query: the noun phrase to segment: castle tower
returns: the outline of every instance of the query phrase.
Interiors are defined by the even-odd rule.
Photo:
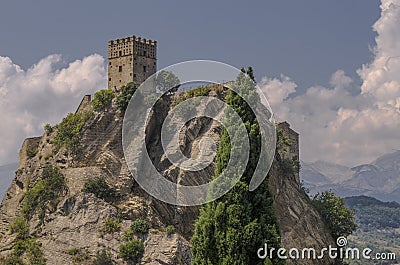
[[[149,40],[134,36],[108,41],[108,87],[114,90],[116,90],[130,82],[134,82],[139,85],[143,82],[150,76],[156,72],[156,60],[157,62],[156,52],[157,42],[153,40]]]

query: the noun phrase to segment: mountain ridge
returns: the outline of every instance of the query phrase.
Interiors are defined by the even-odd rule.
[[[363,195],[371,196],[384,201],[393,201],[400,202],[400,150],[394,152],[382,155],[369,164],[365,164],[349,167],[324,161],[308,162],[301,161],[302,165],[300,172],[300,176],[303,181],[305,186],[310,190],[311,194],[328,190],[332,190],[339,195],[343,197]],[[344,175],[340,176],[341,172]]]

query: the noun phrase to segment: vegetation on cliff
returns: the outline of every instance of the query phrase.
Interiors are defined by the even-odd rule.
[[[82,136],[81,132],[84,126],[87,121],[93,118],[94,114],[90,111],[79,112],[74,114],[70,113],[67,117],[66,116],[58,126],[57,124],[57,132],[54,141],[56,149],[64,147],[72,154],[77,154],[79,150],[79,144]]]
[[[129,262],[134,262],[135,264],[142,255],[144,251],[144,243],[140,240],[132,240],[120,246],[119,251],[120,249],[120,254],[123,259]]]
[[[202,207],[199,217],[195,225],[195,233],[191,240],[193,255],[192,264],[198,265],[203,264],[261,264],[271,262],[275,264],[281,264],[280,260],[276,259],[263,261],[258,258],[256,251],[267,242],[269,247],[279,248],[280,242],[279,231],[272,206],[273,199],[269,190],[267,178],[256,191],[250,192],[248,185],[257,164],[260,152],[260,130],[255,116],[245,101],[233,91],[229,91],[226,101],[241,117],[246,126],[250,142],[250,158],[244,174],[238,183],[223,197]],[[224,128],[216,156],[215,177],[219,176],[227,166],[232,146],[226,129]],[[244,94],[248,96],[256,93],[254,83],[242,72],[233,85]]]
[[[5,264],[25,264],[24,259],[29,261],[29,264],[41,265],[46,263],[41,249],[41,245],[34,236],[30,235],[29,230],[29,222],[35,214],[39,220],[39,225],[43,224],[46,212],[53,212],[58,204],[58,198],[64,193],[67,188],[64,177],[58,167],[46,166],[43,170],[41,178],[29,188],[24,197],[20,216],[16,218],[10,226],[10,232],[16,236],[14,244],[12,248],[12,252],[4,261]]]
[[[34,214],[38,215],[40,221],[43,222],[46,211],[54,211],[58,202],[58,198],[64,193],[67,188],[64,177],[60,171],[58,167],[47,166],[43,169],[42,178],[38,181],[26,192],[23,204],[21,211],[22,216],[27,220],[31,219]]]
[[[356,230],[357,226],[356,227],[355,221],[354,210],[349,209],[345,206],[345,202],[344,198],[337,196],[331,191],[328,191],[316,194],[312,199],[313,204],[319,211],[326,222],[331,232],[332,237],[335,239],[342,236],[346,237]]]
[[[91,193],[95,195],[97,197],[102,199],[106,201],[111,201],[115,196],[115,190],[107,184],[107,183],[104,177],[95,177],[90,179],[89,179],[85,182],[83,190],[83,192],[87,193]]]
[[[127,85],[123,86],[122,87],[120,93],[117,95],[116,100],[116,104],[121,111],[125,111],[133,95],[136,91],[137,89],[137,85],[134,83],[128,83]]]
[[[124,159],[119,157],[119,153],[109,151],[119,147],[110,140],[118,139],[120,120],[109,118],[124,112],[137,87],[132,83],[121,88],[121,92],[110,95],[108,89],[96,95],[92,106],[97,112],[83,111],[69,115],[58,125],[53,128],[49,125],[45,127],[46,134],[38,150],[38,157],[50,152],[53,158],[45,162],[57,164],[66,170],[61,171],[56,167],[45,168],[40,176],[34,174],[24,199],[21,198],[22,212],[9,229],[16,237],[12,253],[7,259],[8,264],[44,264],[44,258],[39,241],[44,242],[45,253],[56,253],[58,260],[70,260],[78,264],[112,264],[124,260],[129,264],[152,258],[157,251],[148,243],[157,240],[156,248],[163,244],[175,244],[173,251],[159,251],[165,255],[164,260],[175,260],[177,251],[185,254],[185,264],[190,263],[190,255],[186,255],[189,247],[183,239],[182,226],[164,218],[169,213],[166,208],[157,213],[142,202],[142,193],[133,194],[134,189],[124,191],[118,190],[118,199],[114,201],[117,187],[126,187],[127,182],[122,182],[120,178],[116,178],[117,184],[107,176],[120,176],[121,170],[116,164]],[[242,117],[249,135],[251,152],[249,162],[244,175],[234,188],[222,198],[203,207],[195,226],[196,230],[192,240],[193,246],[193,264],[283,264],[277,258],[261,260],[257,257],[257,249],[268,243],[269,247],[279,248],[281,240],[273,208],[273,199],[268,184],[268,178],[255,192],[249,192],[248,185],[258,161],[260,150],[260,131],[256,118],[247,104],[234,92],[225,90],[222,86],[205,86],[182,93],[174,93],[173,98],[184,100],[191,97],[206,96],[212,93],[220,98],[225,97],[226,102]],[[231,145],[227,131],[223,130],[217,154],[215,168],[215,178],[226,168],[231,148],[238,148]],[[83,211],[90,213],[82,223],[96,229],[87,230],[94,242],[85,242],[85,239],[76,240],[80,228],[70,227],[60,220],[64,217],[74,221],[84,215]],[[253,83],[242,73],[234,84],[246,94],[256,96]],[[112,124],[114,138],[107,134],[103,139],[86,137],[100,127],[104,130],[102,119]],[[92,160],[90,166],[78,156],[70,156],[92,150],[93,145],[92,141],[96,141],[96,157],[96,165]],[[280,173],[291,174],[297,171],[293,162],[282,159],[279,163]],[[40,173],[43,167],[42,160],[30,159],[29,163],[35,163],[32,171]],[[104,165],[116,166],[115,171],[111,166],[109,175],[96,175],[100,166],[104,169]],[[286,138],[278,133],[278,148],[286,148],[290,144]],[[58,212],[45,216],[55,210],[57,204],[67,208],[66,217]],[[170,105],[160,104],[158,110],[168,112]],[[67,187],[62,173],[67,177],[69,185],[76,179],[66,195]],[[197,216],[197,211],[195,215],[184,215],[188,224]],[[61,241],[68,242],[68,246],[61,245],[61,250],[53,247]],[[55,259],[50,255],[45,257],[53,264]],[[99,200],[84,193],[90,193],[105,201]],[[48,236],[58,235],[57,242]],[[249,68],[246,73],[252,78],[252,72]],[[67,164],[72,157],[76,163]],[[88,217],[96,215],[96,222]],[[95,123],[89,122],[96,114]],[[170,100],[170,93],[163,100]],[[90,208],[95,202],[95,210]],[[154,220],[160,220],[155,226]],[[96,243],[96,237],[102,239]],[[116,160],[105,160],[111,157]],[[204,178],[211,177],[207,173]],[[65,195],[61,203],[60,198]]]
[[[94,97],[92,102],[92,106],[95,111],[103,111],[107,109],[111,104],[114,97],[114,92],[110,89],[105,89],[99,91],[94,94]]]

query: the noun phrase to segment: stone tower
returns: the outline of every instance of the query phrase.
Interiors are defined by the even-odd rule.
[[[156,63],[157,59],[156,52],[157,43],[156,41],[134,36],[108,41],[108,87],[114,90],[118,90],[122,86],[130,82],[134,82],[139,85],[149,77],[156,72]]]

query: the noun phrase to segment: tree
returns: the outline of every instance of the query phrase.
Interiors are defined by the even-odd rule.
[[[247,70],[243,67],[241,68],[241,72],[245,74],[247,74],[248,77],[254,82],[255,82],[255,78],[254,74],[253,69],[250,65],[247,69]]]
[[[246,126],[250,142],[250,155],[247,167],[242,177],[229,192],[217,200],[204,205],[201,209],[198,219],[195,224],[195,233],[191,240],[193,255],[192,264],[197,265],[235,264],[240,265],[254,264],[259,265],[264,264],[264,260],[258,258],[256,251],[266,243],[271,247],[278,249],[280,245],[280,239],[278,227],[272,205],[273,197],[269,190],[267,178],[254,192],[249,192],[249,183],[258,162],[261,144],[260,129],[253,112],[244,99],[231,90],[225,100],[241,117]],[[232,146],[227,130],[223,130],[217,153],[214,177],[218,177],[226,168],[230,157],[230,150],[239,146]],[[245,97],[255,97],[255,83],[242,72],[237,78],[233,85]],[[274,256],[272,264],[282,264],[282,261]]]
[[[51,125],[50,124],[46,124],[45,126],[44,124],[44,129],[45,133],[49,134],[48,135],[52,133],[53,131],[53,129]]]
[[[335,239],[341,236],[346,237],[356,230],[357,226],[355,222],[354,210],[351,210],[346,207],[344,198],[337,196],[331,191],[326,191],[321,193],[317,193],[312,199],[313,204],[318,210],[321,214],[323,218],[327,223],[332,235]]]
[[[253,69],[250,65],[247,70],[247,74],[251,80],[252,79],[255,83],[255,77],[254,76]]]
[[[178,77],[173,73],[169,71],[164,71],[164,70],[159,72],[155,80],[156,84],[156,88],[162,92],[167,92],[168,89],[170,93],[173,93],[177,91],[180,85],[180,81]]]
[[[125,111],[132,97],[136,91],[137,90],[137,86],[135,83],[131,82],[121,88],[121,91],[119,95],[118,95],[116,99],[116,103],[118,107],[121,111]]]
[[[94,98],[92,102],[92,107],[93,105],[94,110],[99,111],[106,110],[106,109],[111,103],[114,96],[114,94],[112,90],[111,89],[107,89],[105,90],[101,90],[97,92],[94,94]]]

